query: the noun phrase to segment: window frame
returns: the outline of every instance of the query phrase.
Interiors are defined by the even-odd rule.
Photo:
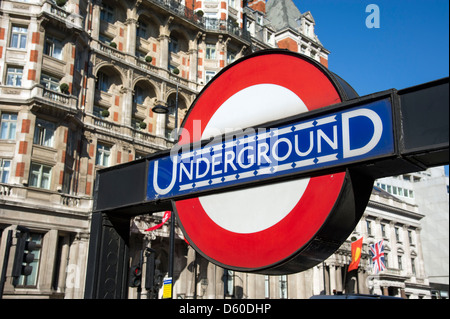
[[[11,165],[12,159],[0,158],[0,183],[4,183],[6,184],[8,183],[11,171]],[[6,166],[5,163],[9,163],[9,166]],[[6,172],[7,174],[4,173]],[[6,175],[6,179],[5,177]]]
[[[97,166],[108,167],[111,165],[111,156],[112,154],[111,147],[105,144],[101,143],[97,143],[96,152],[96,156],[95,163]],[[106,166],[105,163],[105,155],[107,155],[106,162],[107,160]]]
[[[11,27],[11,31],[9,47],[10,48],[22,50],[26,50],[27,48],[28,27],[29,26],[13,25]],[[17,44],[16,42],[14,46],[15,39],[17,39]],[[22,47],[23,43],[25,45]],[[15,29],[19,29],[20,30],[15,30]]]
[[[41,75],[40,84],[44,86],[44,88],[48,89],[49,90],[59,92],[60,87],[60,83],[61,79],[58,78],[45,73],[44,73],[42,74]]]
[[[33,139],[33,144],[53,148],[54,146],[54,138],[56,130],[56,126],[55,123],[51,122],[41,119],[36,119],[36,121]],[[51,138],[47,138],[49,134]]]
[[[53,167],[48,165],[43,164],[36,162],[31,162],[30,169],[29,186],[32,187],[43,189],[50,190],[51,186],[52,175],[52,171]],[[48,182],[48,187],[45,187],[45,179],[42,177],[46,177]],[[36,176],[36,184],[32,183],[33,181],[33,177]],[[44,168],[49,170],[47,171],[49,172],[44,172]],[[36,167],[40,168],[37,171],[33,168],[36,168]],[[37,172],[37,174],[34,173]]]
[[[15,140],[17,131],[17,119],[18,115],[19,114],[15,113],[3,112],[5,113],[0,113],[0,140]],[[4,126],[5,128],[6,126],[6,135],[4,139],[2,135]],[[4,118],[4,115],[9,115],[9,118],[7,119]],[[11,119],[11,116],[15,116],[15,119]]]
[[[43,53],[48,56],[50,56],[54,58],[59,60],[63,60],[63,52],[64,46],[63,41],[62,41],[55,37],[50,35],[45,37],[45,40]],[[59,48],[59,53],[54,53],[57,52],[55,48]]]
[[[208,43],[206,44],[205,53],[205,59],[210,60],[216,60],[216,46],[217,45]]]
[[[6,76],[6,80],[5,82],[7,86],[16,87],[22,87],[23,73],[23,67],[21,66],[17,66],[13,65],[15,66],[7,66]]]
[[[103,3],[101,7],[100,14],[100,20],[104,21],[108,23],[114,24],[115,16],[115,11],[114,7],[113,7],[108,4]]]

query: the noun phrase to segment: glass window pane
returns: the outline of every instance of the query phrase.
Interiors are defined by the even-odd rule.
[[[103,156],[103,164],[101,165],[105,166],[109,166],[109,154],[104,153]]]
[[[10,46],[14,48],[18,48],[19,39],[19,35],[17,34],[13,34],[11,40],[11,44]]]
[[[7,183],[8,181],[10,169],[11,161],[9,160],[1,160],[0,158],[0,182],[3,183]]]
[[[62,46],[60,46],[60,44],[55,43],[54,49],[53,56],[54,57],[58,59],[62,59]]]
[[[39,181],[39,175],[40,169],[39,165],[33,164],[32,164],[30,176],[30,180],[29,182],[30,186],[37,187],[38,187]]]
[[[21,49],[25,49],[26,47],[26,40],[27,42],[26,36],[23,36],[23,34],[20,38],[20,47]]]
[[[8,139],[8,128],[7,124],[2,122],[1,125],[1,129],[0,138],[3,139]]]

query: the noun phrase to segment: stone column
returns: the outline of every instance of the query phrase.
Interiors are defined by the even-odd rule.
[[[125,23],[127,26],[127,37],[126,52],[132,56],[136,55],[135,54],[136,48],[136,35],[137,25],[137,21],[134,17],[132,18],[128,18]]]
[[[335,266],[334,264],[330,264],[329,268],[330,278],[330,294],[334,294],[333,293],[336,289],[336,271]]]
[[[324,288],[323,277],[323,268],[321,263],[313,268],[313,293],[314,295],[318,295],[321,293],[323,286]]]
[[[99,39],[100,25],[100,16],[102,0],[94,0],[92,4],[92,8],[91,27],[91,36],[94,40],[98,40]]]
[[[122,95],[122,124],[126,126],[131,126],[132,113],[133,103],[133,91],[131,88],[127,87],[122,87],[120,91]]]
[[[66,282],[66,274],[70,272],[70,268],[68,264],[69,256],[69,245],[70,243],[69,236],[65,236],[61,239],[63,240],[61,250],[59,273],[57,284],[57,291],[60,292],[65,292]]]
[[[336,273],[336,290],[339,292],[343,292],[342,274],[342,268],[341,266],[337,266]]]
[[[196,82],[197,78],[198,62],[198,50],[197,48],[193,48],[189,50],[189,62],[190,60],[189,68],[189,81]]]
[[[159,38],[160,44],[160,50],[159,59],[160,57],[159,66],[163,69],[168,69],[169,63],[169,36],[166,34],[161,34]]]

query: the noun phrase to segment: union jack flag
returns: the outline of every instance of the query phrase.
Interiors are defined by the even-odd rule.
[[[383,240],[381,240],[381,241],[372,245],[370,245],[370,252],[372,260],[372,265],[374,273],[377,274],[382,271],[386,268],[385,264],[384,251]]]

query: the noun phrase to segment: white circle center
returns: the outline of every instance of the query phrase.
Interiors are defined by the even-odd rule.
[[[246,234],[262,231],[278,223],[292,211],[301,198],[309,182],[309,178],[269,185],[205,196],[199,198],[201,205],[210,218],[218,225],[231,232]],[[258,125],[264,123],[281,119],[309,111],[301,99],[291,91],[278,85],[270,84],[259,84],[247,88],[236,93],[223,103],[209,121],[202,135],[202,139],[207,139],[219,135]]]

